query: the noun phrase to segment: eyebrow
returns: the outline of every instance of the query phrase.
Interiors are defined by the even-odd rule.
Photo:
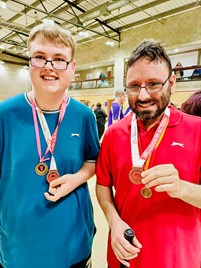
[[[51,55],[54,57],[60,57],[58,56],[63,57],[67,58],[68,57],[64,54],[58,53]],[[46,53],[42,51],[38,50],[40,51],[34,51],[33,54],[37,54],[46,55]]]

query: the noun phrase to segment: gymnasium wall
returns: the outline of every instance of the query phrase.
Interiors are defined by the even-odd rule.
[[[114,47],[105,46],[106,38],[100,37],[99,39],[80,44],[78,46],[76,57],[78,70],[90,68],[91,65],[107,66],[114,62],[114,88],[89,90],[84,90],[70,91],[69,94],[79,100],[90,100],[92,105],[100,102],[105,105],[108,100],[113,98],[115,90],[123,86],[124,64],[125,59],[128,58],[133,49],[139,42],[145,38],[152,38],[160,40],[166,44],[167,50],[171,52],[174,48],[179,48],[187,46],[191,44],[201,44],[201,37],[200,33],[201,25],[201,8],[197,8],[181,14],[167,18],[162,21],[157,21],[122,32],[120,47],[117,43]],[[31,86],[28,76],[28,69],[23,69],[23,65],[14,65],[6,62],[3,66],[0,63],[0,100],[16,94],[30,90]],[[174,94],[172,98],[179,104],[193,91],[201,87],[201,81],[198,83],[188,82],[179,84],[179,91]],[[198,52],[192,52],[191,56],[186,59],[185,54],[172,55],[173,67],[179,59],[185,66],[188,61],[188,63],[197,64],[196,60]]]

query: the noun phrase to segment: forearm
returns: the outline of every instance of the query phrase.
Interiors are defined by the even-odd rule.
[[[115,223],[116,225],[118,221],[121,221],[121,219],[116,209],[114,204],[113,197],[112,189],[111,189],[108,187],[107,187],[97,184],[96,187],[96,193],[98,201],[105,215],[108,222],[108,223],[110,230]]]
[[[199,208],[201,208],[201,185],[194,184],[186,181],[182,181],[182,188],[183,188],[181,192],[182,192],[181,196],[179,198],[185,202]]]
[[[81,168],[77,173],[73,174],[74,178],[74,182],[76,183],[76,187],[77,187],[82,184],[88,181],[95,173],[95,163],[88,162],[84,162],[83,166]],[[67,175],[68,177],[68,174]]]

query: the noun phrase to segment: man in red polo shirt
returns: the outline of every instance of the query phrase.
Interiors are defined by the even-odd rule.
[[[172,71],[170,59],[163,47],[159,42],[152,40],[145,40],[134,50],[128,62],[125,88],[132,111],[129,115],[109,128],[106,132],[102,144],[97,165],[97,196],[100,204],[106,216],[110,230],[108,244],[107,260],[109,268],[118,268],[121,262],[125,267],[138,268],[201,268],[201,262],[201,158],[201,118],[188,115],[177,110],[169,105],[171,95],[175,88],[176,78]],[[128,228],[134,229],[135,235],[132,246],[124,237],[124,231]]]

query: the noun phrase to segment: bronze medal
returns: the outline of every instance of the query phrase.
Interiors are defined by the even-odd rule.
[[[49,183],[54,180],[59,178],[60,176],[59,172],[57,171],[59,170],[49,170],[49,171],[46,177],[47,182]]]
[[[40,163],[36,165],[35,170],[36,174],[40,176],[41,176],[45,175],[48,171],[48,167],[45,163],[41,162]]]
[[[141,189],[141,195],[145,198],[150,198],[152,195],[152,190],[150,188],[144,187]]]
[[[134,167],[130,170],[129,175],[129,179],[130,179],[132,183],[137,184],[141,184],[141,178],[142,180],[141,174],[143,170],[142,168],[138,167]]]

